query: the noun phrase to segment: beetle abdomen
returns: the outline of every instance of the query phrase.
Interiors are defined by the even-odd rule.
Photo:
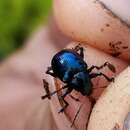
[[[81,56],[77,53],[71,50],[66,50],[68,49],[64,50],[63,50],[59,52],[53,57],[52,61],[51,65],[52,63],[52,68],[54,72],[62,81],[67,82],[73,77],[73,75],[79,72],[84,71],[87,69],[87,65],[83,60]]]

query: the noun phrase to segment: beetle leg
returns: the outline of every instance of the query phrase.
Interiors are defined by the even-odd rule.
[[[87,129],[90,117],[90,116],[92,112],[92,110],[96,102],[95,98],[91,97],[93,96],[88,96],[89,100],[91,103],[91,109],[89,113],[88,118],[86,125],[86,129]]]
[[[53,71],[52,68],[53,67],[48,67],[46,73],[47,74],[52,75],[50,76],[56,77],[56,76]]]
[[[79,53],[82,58],[84,59],[84,51],[83,47],[80,47],[79,51],[81,51]]]
[[[83,104],[81,104],[76,114],[75,115],[71,125],[72,128],[74,124],[77,117],[80,112],[81,108],[82,108]]]
[[[41,99],[43,99],[47,98],[51,99],[51,96],[55,94],[63,89],[67,88],[69,86],[65,86],[55,91],[51,92],[50,92],[49,88],[48,84],[49,85],[47,81],[44,79],[43,80],[44,88],[46,92],[46,95],[42,96]]]
[[[110,78],[104,74],[100,72],[101,73],[92,73],[89,75],[91,79],[94,78],[96,78],[98,76],[103,76],[107,81],[111,82],[115,81],[114,80],[113,76],[112,78]]]
[[[49,86],[48,82],[44,79],[43,80],[43,85],[46,92],[46,93],[47,96],[45,96],[49,98],[47,99],[51,99],[50,93]]]
[[[101,87],[95,87],[97,88],[93,87],[93,89],[95,89],[106,88],[107,88],[107,86],[103,86]]]
[[[83,47],[80,46],[80,44],[76,46],[73,50],[80,53],[79,54],[83,59],[84,57],[84,51]]]
[[[68,106],[69,104],[64,98],[74,89],[69,87],[64,94],[60,97],[64,102],[65,104],[62,108],[58,113],[63,112],[64,112],[64,111]],[[67,84],[66,86],[68,86]]]
[[[77,102],[81,101],[80,100],[72,95],[70,93],[69,95],[70,97]]]
[[[80,47],[81,47],[79,43],[78,45],[77,45],[73,48],[72,49],[77,52],[78,52]]]
[[[65,99],[61,99],[63,100],[65,104],[62,108],[63,109],[59,109],[61,110],[57,113],[65,112],[64,111],[69,105],[69,104]]]
[[[114,74],[116,71],[116,70],[114,66],[115,65],[110,64],[109,62],[105,62],[103,65],[99,66],[94,66],[94,65],[89,68],[88,70],[89,74],[95,67],[98,71],[99,70],[107,66]]]

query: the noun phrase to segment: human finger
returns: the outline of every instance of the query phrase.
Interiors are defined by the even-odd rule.
[[[63,32],[77,41],[82,41],[106,52],[114,56],[116,56],[126,60],[130,61],[130,39],[129,34],[130,36],[130,31],[129,26],[127,22],[124,22],[124,18],[120,17],[119,13],[111,12],[116,10],[110,10],[107,5],[102,2],[97,1],[93,0],[70,0],[72,1],[64,0],[54,0],[54,10],[55,18],[59,27]],[[120,2],[118,1],[117,0],[119,7],[126,8],[126,5],[122,6],[124,5]],[[130,3],[125,1],[124,3],[130,5],[128,4]],[[115,3],[117,2],[115,1],[111,1]]]
[[[65,127],[64,129],[68,129],[70,130],[75,128],[85,130],[86,128],[86,123],[88,119],[90,111],[91,111],[91,104],[89,99],[85,96],[76,91],[73,91],[72,94],[74,96],[80,100],[82,102],[77,102],[72,99],[71,99],[68,95],[66,99],[69,104],[70,104],[66,111],[65,110],[66,116],[61,116],[63,115],[58,116],[59,114],[55,112],[58,107],[59,109],[60,103],[59,105],[58,101],[57,97],[54,97],[53,100],[52,104],[53,108],[52,110],[58,127],[63,129],[63,126]],[[108,62],[112,64],[116,68],[116,72],[114,75],[109,68],[105,67],[104,68],[104,69],[100,71],[105,74],[109,77],[115,76],[120,73],[123,69],[127,67],[128,65],[127,63],[123,61],[113,57],[109,55],[91,47],[84,44],[81,44],[81,45],[84,49],[84,59],[87,64],[88,64],[88,68],[92,66],[93,65],[99,66],[105,64],[103,63]],[[95,98],[98,99],[98,98],[103,90],[102,88],[105,86],[106,86],[110,83],[107,81],[102,77],[99,77],[92,80],[93,88],[92,86],[93,91],[94,92],[90,94]],[[82,103],[84,104],[76,121],[75,122],[74,128],[67,127],[70,126],[66,118],[69,118],[72,122],[79,107]],[[66,48],[74,48],[79,43],[73,42]],[[59,87],[60,89],[61,84],[55,84],[58,89]],[[65,123],[69,125],[64,125]],[[53,87],[54,85],[54,84],[52,85]],[[61,119],[62,117],[62,121]],[[62,107],[62,104],[61,105]]]
[[[129,117],[128,115],[130,111],[130,79],[130,67],[129,67],[119,74],[115,80],[115,82],[109,85],[109,86],[103,93],[95,106],[91,116],[88,128],[90,130],[128,130],[130,126],[129,121]],[[111,118],[110,116],[111,114]]]

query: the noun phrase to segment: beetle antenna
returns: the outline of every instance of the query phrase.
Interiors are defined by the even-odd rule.
[[[71,125],[72,128],[73,126],[75,121],[83,105],[84,104],[81,104],[75,116]]]

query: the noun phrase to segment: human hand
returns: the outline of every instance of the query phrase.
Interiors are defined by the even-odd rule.
[[[55,130],[55,124],[51,113],[49,104],[47,99],[43,101],[42,102],[41,97],[44,93],[43,85],[42,81],[43,77],[47,79],[48,77],[45,73],[46,69],[49,64],[51,57],[61,48],[69,41],[63,34],[61,34],[55,25],[54,22],[53,22],[49,24],[49,27],[45,26],[41,27],[34,33],[32,35],[21,49],[16,52],[7,59],[2,63],[0,65],[0,96],[1,94],[0,103],[0,129],[3,130],[49,130],[53,128],[53,130]],[[61,43],[60,45],[61,41],[62,39],[62,45]],[[53,21],[52,19],[50,20]]]
[[[83,45],[86,51],[85,52],[85,56],[86,54],[85,60],[88,64],[89,66],[94,65],[99,65],[103,64],[106,60],[114,65],[115,65],[117,71],[116,74],[117,75],[123,70],[125,69],[128,64],[125,61],[125,59],[129,60],[129,56],[126,50],[124,53],[122,49],[123,55],[119,56],[124,60],[120,60],[109,55],[104,54],[109,52],[109,48],[107,44],[111,43],[111,41],[117,39],[115,40],[120,39],[117,34],[116,30],[111,29],[116,26],[116,22],[115,21],[115,25],[110,26],[110,31],[109,29],[105,32],[99,32],[98,29],[101,28],[101,24],[99,27],[96,23],[94,25],[95,20],[89,19],[86,17],[90,14],[87,14],[88,8],[87,9],[87,4],[91,4],[90,3],[84,0],[72,1],[64,1],[55,0],[54,3],[54,12],[56,20],[61,30],[66,34],[72,38],[74,39],[72,40],[83,42]],[[75,127],[78,129],[85,129],[85,124],[87,120],[87,113],[89,113],[90,104],[88,100],[81,96],[79,96],[81,101],[83,99],[84,104],[86,104],[86,108],[83,108],[83,109],[79,115],[79,116],[76,123],[75,121]],[[76,107],[78,103],[76,103],[68,97],[67,100],[71,105],[68,107],[66,111],[67,115],[71,120],[72,121],[78,108]],[[96,84],[97,80],[93,81],[94,86],[92,87],[98,87],[100,88],[93,93],[94,97],[98,97],[101,93],[101,91],[100,87],[108,85],[109,84],[105,82],[101,80],[102,81],[99,81],[98,85]],[[60,129],[70,129],[67,127],[63,128],[64,124],[68,124],[67,121],[63,120],[64,116],[61,123],[61,118],[58,119],[58,114],[56,117],[58,121],[57,122],[58,125]],[[104,53],[100,51],[101,50],[97,50],[86,45],[88,45],[88,44],[104,51],[106,52]],[[113,74],[110,74],[108,70],[104,70],[104,71],[110,78]],[[121,33],[122,39],[124,31],[124,30],[122,28]],[[73,45],[69,45],[72,47],[79,43],[73,43]],[[96,17],[92,15],[92,17],[88,17],[94,19]],[[96,55],[98,58],[94,59]],[[93,27],[91,23],[91,21],[93,23]],[[127,45],[129,46],[129,40]],[[58,108],[58,105],[55,107]],[[125,28],[124,26],[123,24],[123,28]],[[112,55],[115,55],[115,51],[114,54]],[[126,36],[127,35],[123,36],[126,37]],[[56,113],[53,114],[56,115]],[[77,17],[72,17],[75,16]],[[107,22],[109,21],[104,21]]]
[[[43,129],[48,130],[52,129],[51,125],[52,120],[49,112],[45,113],[47,109],[49,111],[48,101],[46,100],[42,101],[39,95],[43,95],[42,80],[43,77],[47,79],[48,81],[52,82],[48,75],[43,74],[46,70],[46,69],[50,64],[49,62],[54,54],[61,49],[70,42],[70,38],[69,40],[58,31],[57,28],[51,30],[51,31],[44,27],[42,28],[35,34],[30,39],[25,46],[23,50],[15,54],[1,65],[0,73],[1,79],[0,78],[1,84],[1,89],[0,114],[0,118],[1,122],[0,129],[23,130],[34,130]],[[78,95],[85,104],[77,119],[73,128],[70,128],[70,123],[66,117],[70,117],[72,120],[77,110],[77,103],[70,99],[67,99],[71,105],[68,108],[66,112],[67,116],[63,114],[58,114],[58,109],[61,109],[56,105],[59,105],[59,101],[57,100],[57,96],[53,96],[51,104],[53,115],[54,119],[55,117],[56,125],[59,129],[63,130],[76,129],[74,128],[85,130],[85,125],[84,125],[87,121],[87,114],[90,110],[91,105],[87,98],[80,95]],[[100,65],[106,61],[106,60],[112,63],[116,68],[117,74],[124,70],[129,64],[123,60],[119,60],[118,58],[114,58],[109,55],[102,52],[89,46],[83,45],[86,49],[85,54],[85,59],[89,66],[93,65]],[[93,81],[94,87],[98,87],[103,86],[109,84],[103,79],[100,80],[104,82],[100,82],[97,86],[98,79]],[[98,97],[103,89],[96,90],[93,94],[94,97]],[[108,69],[103,71],[109,76],[112,76]],[[55,1],[56,8],[58,9],[59,7],[58,1]],[[69,45],[69,47],[75,46],[78,43],[74,43]],[[94,56],[101,57],[96,60]],[[51,85],[52,89],[55,89],[53,84],[52,87]],[[81,34],[75,34],[78,36]],[[70,24],[73,26],[73,23]],[[75,92],[72,94],[76,94]],[[73,38],[76,40],[78,39]],[[80,7],[80,2],[79,5]],[[66,10],[67,12],[67,7]],[[79,28],[80,30],[80,25]]]

